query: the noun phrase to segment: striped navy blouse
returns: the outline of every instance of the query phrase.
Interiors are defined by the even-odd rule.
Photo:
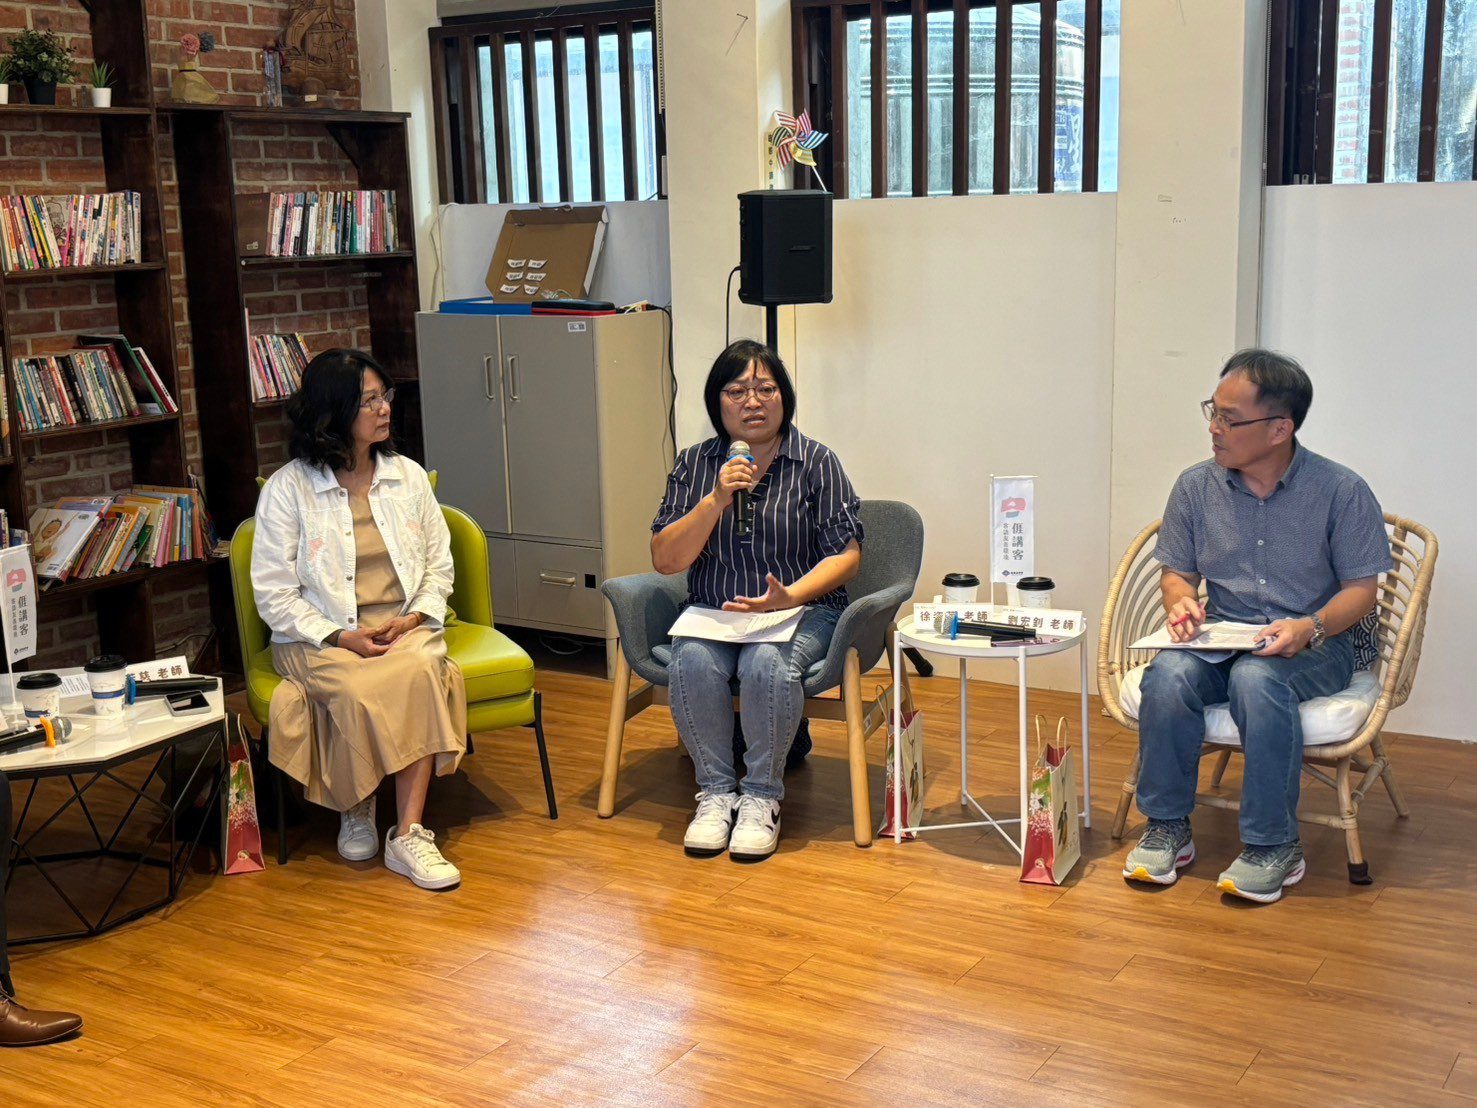
[[[758,597],[765,593],[767,572],[786,584],[793,584],[824,559],[843,552],[852,540],[863,540],[859,500],[836,455],[829,448],[804,436],[791,424],[771,465],[752,493],[754,522],[749,536],[737,536],[733,509],[725,510],[688,574],[689,599],[692,604],[717,608],[737,597]],[[657,533],[690,512],[716,485],[718,472],[727,459],[727,442],[716,436],[680,452],[669,477],[665,496],[651,527]],[[814,605],[843,609],[849,603],[844,586],[813,601]]]

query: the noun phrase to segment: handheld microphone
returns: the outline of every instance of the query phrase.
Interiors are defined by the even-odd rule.
[[[734,506],[736,521],[736,533],[741,536],[750,534],[750,496],[748,490],[739,490],[734,493]],[[752,451],[747,442],[743,440],[733,440],[730,444],[728,460],[738,457],[746,458],[752,463],[754,459]]]
[[[42,717],[34,720],[28,720],[23,724],[0,732],[0,752],[7,752],[43,743],[49,747],[54,747],[60,742],[65,742],[73,730],[70,719],[62,717]]]

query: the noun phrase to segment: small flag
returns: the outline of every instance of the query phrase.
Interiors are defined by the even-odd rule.
[[[36,587],[30,545],[22,545],[0,549],[0,579],[3,583],[3,626],[6,651],[10,664],[36,654]]]
[[[1029,475],[991,478],[991,582],[1009,584],[1034,573],[1034,478]]]

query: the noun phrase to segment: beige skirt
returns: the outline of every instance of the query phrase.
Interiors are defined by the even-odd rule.
[[[465,752],[467,719],[465,684],[459,667],[448,658],[443,632],[422,626],[401,637],[384,656],[367,659],[345,648],[313,646],[303,643],[273,644],[274,667],[285,678],[274,692],[270,706],[270,761],[304,786],[308,801],[343,812],[374,793],[382,779],[434,754],[436,775],[453,774]]]

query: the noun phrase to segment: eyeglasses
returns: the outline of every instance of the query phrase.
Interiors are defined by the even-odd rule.
[[[775,383],[768,382],[755,386],[730,385],[722,390],[724,397],[734,404],[742,404],[750,394],[754,395],[762,402],[768,403],[776,399],[780,394],[780,389]]]
[[[1245,420],[1230,420],[1225,413],[1215,408],[1213,399],[1207,399],[1201,403],[1202,413],[1209,424],[1213,427],[1218,426],[1225,430],[1237,428],[1257,423],[1281,419],[1292,418],[1284,415],[1275,415]]]
[[[377,411],[383,409],[388,410],[394,399],[396,389],[390,388],[383,393],[369,396],[363,399],[359,406],[362,411]]]

